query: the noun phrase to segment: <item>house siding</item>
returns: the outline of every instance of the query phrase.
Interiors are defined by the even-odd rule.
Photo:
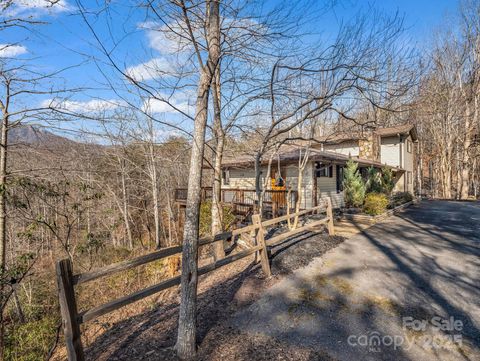
[[[333,177],[317,177],[317,204],[320,204],[322,198],[330,197],[334,208],[344,207],[344,203],[343,192],[337,193],[336,186],[336,167],[333,166]],[[229,171],[229,184],[225,185],[222,179],[222,188],[227,189],[255,189],[255,173],[253,169],[237,169],[231,168]],[[314,206],[314,162],[309,162],[305,168],[302,181],[302,186],[303,190],[300,208],[310,208]],[[285,178],[286,186],[295,191],[297,190],[298,182],[298,166],[290,165],[281,169]],[[267,170],[265,166],[262,170],[262,174],[266,174]],[[262,176],[262,182],[265,180]]]
[[[317,177],[317,196],[320,204],[320,200],[330,196],[333,208],[339,208],[344,206],[344,201],[343,192],[337,193],[337,185],[336,181],[337,173],[337,168],[334,164],[333,169],[333,177]]]
[[[302,185],[303,191],[301,197],[301,201],[300,208],[310,208],[314,206],[312,201],[313,197],[313,163],[309,162],[306,166],[304,170],[302,181]],[[286,186],[293,190],[297,191],[298,183],[298,166],[289,165],[285,168],[286,174]]]
[[[401,192],[407,191],[413,194],[414,190],[413,183],[414,176],[413,172],[414,162],[414,146],[410,135],[400,142],[400,138],[398,136],[390,137],[383,137],[381,143],[381,162],[393,166],[403,168],[406,172],[400,175],[395,185],[394,191]],[[411,152],[408,152],[407,142],[411,142]],[[406,176],[410,171],[410,177]],[[411,179],[409,183],[407,182],[408,178]]]
[[[380,159],[381,163],[396,167],[401,167],[400,160],[400,140],[398,136],[392,137],[382,137],[381,142]]]
[[[326,151],[330,151],[342,154],[344,155],[359,156],[359,146],[358,141],[347,141],[337,144],[325,144],[323,149]]]
[[[414,169],[414,145],[411,136],[408,136],[404,143],[403,152],[404,156],[403,157],[404,161],[403,168],[407,171],[405,172],[410,172],[410,177],[407,177],[407,173],[404,174],[405,190],[413,194],[414,190],[413,184],[414,182],[413,167]],[[411,152],[408,152],[407,142],[411,142]]]
[[[229,184],[224,184],[224,179],[222,179],[222,188],[229,189],[255,189],[255,169],[237,169],[233,168],[229,170]],[[266,174],[266,168],[262,168],[262,175]],[[262,185],[264,181],[264,177],[262,176]]]

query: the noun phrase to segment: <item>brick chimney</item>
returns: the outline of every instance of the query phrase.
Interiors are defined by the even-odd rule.
[[[359,158],[365,159],[373,161],[380,161],[380,136],[376,132],[376,127],[372,126],[364,127],[362,138],[359,139]]]

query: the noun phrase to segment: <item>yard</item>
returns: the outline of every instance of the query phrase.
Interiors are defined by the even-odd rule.
[[[477,229],[480,218],[480,204],[471,202],[425,201],[352,237],[313,261],[308,265],[284,277],[278,275],[269,280],[262,279],[255,270],[244,265],[245,271],[237,277],[224,272],[227,281],[210,292],[202,286],[200,293],[199,317],[201,342],[199,346],[199,358],[213,360],[260,360],[281,358],[295,360],[349,360],[354,359],[391,360],[393,354],[395,360],[480,360],[480,308],[478,304],[480,293],[478,282],[480,278],[480,240]],[[163,318],[159,309],[115,326],[92,345],[89,351],[90,359],[137,359],[152,360],[171,355],[168,346],[173,346],[172,326],[176,321],[176,306],[171,306]],[[433,327],[438,324],[454,326],[450,331]],[[422,321],[427,321],[425,329],[416,328]]]

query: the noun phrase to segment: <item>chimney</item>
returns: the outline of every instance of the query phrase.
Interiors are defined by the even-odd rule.
[[[359,144],[359,158],[380,162],[380,136],[376,132],[376,126],[366,126],[363,130],[363,135],[361,139],[360,137]]]

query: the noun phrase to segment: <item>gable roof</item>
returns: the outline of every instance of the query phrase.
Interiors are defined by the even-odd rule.
[[[325,151],[320,149],[318,143],[311,145],[310,154],[310,160],[343,163],[347,162],[350,158],[356,161],[362,166],[371,166],[382,167],[386,165],[379,162],[365,159],[354,156],[353,157],[332,151]],[[356,141],[362,139],[367,139],[368,131],[359,132],[357,131],[345,132],[338,132],[329,136],[317,137],[318,142],[329,144],[336,144],[351,140]],[[235,153],[230,156],[226,156],[222,162],[222,168],[250,168],[254,165],[255,158],[253,153],[245,153],[241,154]],[[410,134],[414,142],[418,139],[415,125],[410,123],[389,127],[376,129],[375,132],[378,136],[384,137]],[[279,154],[274,156],[274,162],[280,157],[280,162],[285,164],[290,163],[297,163],[299,158],[299,150],[304,148],[305,145],[300,142],[297,144],[284,144],[280,149]],[[267,165],[270,154],[265,154],[262,160],[262,165]],[[400,168],[386,166],[393,169],[403,170]]]
[[[376,130],[376,133],[382,137],[392,136],[399,135],[397,134],[405,135],[410,134],[415,142],[418,138],[417,133],[415,125],[410,123],[406,123],[406,124],[399,125],[391,127],[384,128],[380,128]]]
[[[368,131],[342,131],[326,136],[322,136],[317,138],[318,141],[323,142],[330,144],[336,144],[351,140],[367,139]],[[403,135],[410,134],[414,142],[418,139],[415,125],[410,123],[406,123],[399,125],[390,127],[378,128],[373,132],[381,137],[395,136],[400,134]]]
[[[402,170],[401,168],[389,166],[380,162],[360,158],[329,151],[323,151],[315,148],[311,148],[310,151],[309,161],[316,161],[339,164],[344,164],[351,159],[359,163],[360,166],[364,166],[387,167],[393,169]],[[280,159],[280,163],[284,165],[289,164],[297,164],[300,156],[300,149],[304,155],[304,148],[296,145],[286,145],[281,148],[278,154],[274,156],[273,163],[277,162],[277,159]],[[222,168],[252,168],[254,164],[255,159],[253,155],[241,155],[233,158],[225,159],[222,163]],[[261,165],[268,165],[269,156],[267,155],[262,158]]]

